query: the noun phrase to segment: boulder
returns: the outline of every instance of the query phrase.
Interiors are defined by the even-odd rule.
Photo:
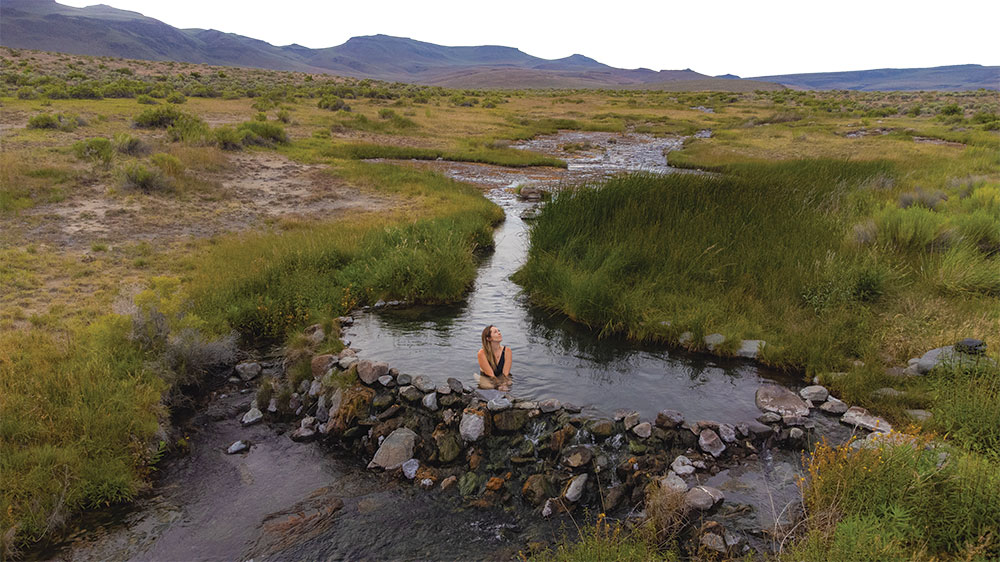
[[[704,451],[709,453],[714,457],[718,457],[724,452],[726,448],[722,441],[716,432],[710,429],[704,429],[699,435],[699,447]]]
[[[519,431],[525,424],[529,417],[529,412],[525,410],[515,409],[510,409],[494,413],[492,417],[494,427],[498,430],[504,432],[512,432]]]
[[[685,505],[690,509],[702,511],[709,511],[724,501],[724,494],[719,490],[715,488],[707,486],[695,486],[688,491],[685,495]]]
[[[262,368],[258,362],[243,362],[235,365],[235,371],[241,380],[246,381],[252,380],[261,374]]]
[[[377,379],[379,383],[384,387],[389,388],[395,386],[395,380],[392,376],[387,374],[382,376]]]
[[[238,440],[230,445],[227,450],[227,454],[236,454],[244,451],[249,449],[249,443],[243,440]]]
[[[679,493],[686,493],[688,490],[688,486],[684,480],[673,471],[671,469],[667,475],[659,480],[660,485],[662,488],[666,488]]]
[[[555,399],[547,399],[540,402],[538,408],[544,413],[551,413],[556,411],[561,408],[561,404],[559,400]]]
[[[345,370],[349,369],[357,363],[358,363],[358,358],[353,355],[342,355],[338,361],[338,365],[341,369]]]
[[[421,392],[426,393],[434,391],[436,386],[429,378],[423,375],[419,375],[414,377],[411,384],[420,390]]]
[[[756,359],[758,355],[764,348],[767,343],[763,340],[742,340],[739,348],[736,354],[740,357],[752,359]]]
[[[261,411],[255,406],[254,406],[243,415],[241,419],[241,424],[244,426],[248,426],[259,422],[263,419],[263,415]]]
[[[436,385],[435,390],[438,394],[443,395],[447,395],[451,394],[452,390],[450,386],[444,383]]]
[[[439,406],[438,407],[437,392],[431,392],[422,397],[422,405],[426,408],[431,411],[437,411]]]
[[[488,409],[493,412],[499,412],[510,409],[513,406],[510,400],[504,396],[498,396],[488,401],[487,406]]]
[[[464,390],[464,386],[462,382],[455,378],[448,378],[446,382],[453,392],[461,394]]]
[[[597,437],[606,438],[610,436],[614,433],[614,422],[606,419],[601,419],[594,421],[590,428],[591,432]]]
[[[418,389],[412,385],[407,385],[400,388],[399,393],[401,397],[410,402],[415,402],[423,400],[424,394]]]
[[[570,447],[563,452],[562,462],[567,466],[574,468],[579,468],[590,464],[590,463],[593,458],[593,453],[588,447],[579,445],[577,446]]]
[[[320,378],[326,375],[329,370],[337,363],[338,359],[335,355],[328,354],[314,356],[311,362],[311,370],[313,378]]]
[[[799,391],[799,395],[805,400],[808,400],[817,403],[824,402],[829,396],[829,391],[824,387],[820,385],[812,385],[804,388]]]
[[[536,506],[541,505],[551,494],[551,487],[546,477],[542,474],[533,474],[526,479],[521,492],[523,499],[529,503]]]
[[[420,464],[418,460],[414,458],[412,458],[402,463],[401,467],[403,474],[407,479],[412,480],[414,479],[420,467]]]
[[[733,443],[737,441],[736,429],[733,425],[722,423],[724,424],[719,424],[717,432],[721,438],[724,443]]]
[[[670,429],[681,425],[684,421],[683,413],[673,410],[666,409],[660,411],[657,415],[655,423],[658,427]]]
[[[372,388],[360,385],[355,386],[341,392],[341,400],[336,400],[330,411],[330,419],[327,425],[327,431],[339,435],[351,428],[358,419],[367,418],[375,392]]]
[[[972,355],[984,355],[988,345],[982,340],[971,338],[965,338],[954,344],[954,348],[956,352]]]
[[[566,489],[563,495],[568,502],[577,502],[583,495],[588,478],[588,474],[584,473],[573,477]]]
[[[480,411],[472,409],[466,409],[463,414],[459,424],[460,435],[465,442],[474,442],[481,438],[485,432],[485,426],[484,413]]]
[[[359,379],[366,384],[370,385],[377,381],[380,377],[388,375],[389,365],[384,362],[373,362],[364,360],[357,363],[357,371]]]
[[[679,475],[684,475],[693,474],[696,470],[689,458],[683,455],[679,455],[673,462],[671,465],[671,470]]]
[[[638,424],[640,420],[640,414],[637,412],[630,412],[624,416],[623,421],[626,430],[630,430]]]
[[[718,347],[723,344],[726,340],[725,336],[718,333],[714,333],[703,337],[703,341],[709,351],[714,351]]]
[[[305,329],[303,332],[308,342],[313,345],[317,345],[323,341],[326,337],[325,332],[320,324],[313,324]]]
[[[839,415],[845,413],[849,408],[846,403],[830,395],[825,402],[819,406],[819,409],[824,412],[831,414]]]
[[[462,450],[462,446],[456,433],[452,430],[446,430],[438,429],[433,432],[432,436],[435,442],[438,454],[438,461],[442,463],[448,463],[456,459],[460,454]]]
[[[408,428],[398,428],[388,435],[382,442],[367,468],[381,468],[387,470],[392,470],[400,467],[403,463],[412,458],[418,435]]]
[[[648,422],[642,422],[632,427],[631,430],[635,435],[643,439],[649,438],[651,434],[652,428],[651,424]]]
[[[885,420],[871,414],[864,408],[855,406],[848,409],[840,419],[841,423],[875,432],[892,432],[892,426]]]
[[[777,385],[769,384],[760,387],[757,391],[755,397],[755,402],[758,408],[764,412],[773,412],[782,416],[791,415],[807,416],[809,413],[809,409],[806,403],[798,396],[786,388]]]

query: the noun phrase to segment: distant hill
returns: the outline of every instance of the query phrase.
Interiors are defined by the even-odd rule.
[[[775,76],[743,79],[731,74],[712,77],[689,70],[618,69],[579,54],[553,60],[538,58],[511,47],[499,46],[448,47],[406,38],[381,35],[355,37],[338,46],[314,50],[298,45],[276,46],[256,39],[215,30],[179,29],[141,14],[104,5],[76,8],[59,4],[53,0],[0,0],[0,46],[79,54],[287,70],[454,87],[541,88],[624,88],[739,91],[780,89],[784,86],[821,89],[955,89],[998,88],[997,67],[970,65],[934,69],[884,70]]]
[[[870,91],[883,90],[949,90],[1000,89],[1000,66],[985,66],[973,64],[924,68],[902,69],[886,69],[765,76],[749,78],[753,80],[776,82],[793,88],[825,90],[837,89]]]

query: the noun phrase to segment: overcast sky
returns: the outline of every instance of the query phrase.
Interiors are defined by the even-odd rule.
[[[277,45],[297,43],[314,49],[339,45],[352,36],[382,34],[401,36],[444,45],[506,45],[539,57],[553,59],[579,53],[620,68],[690,69],[709,75],[732,73],[743,77],[806,72],[923,67],[970,63],[1000,65],[997,25],[1000,20],[1000,0],[901,1],[893,0],[775,0],[633,1],[627,0],[558,2],[514,0],[481,1],[471,0],[362,0],[358,1],[280,0],[58,0],[64,4],[78,7],[102,3],[141,13],[180,28],[209,28],[248,36]]]

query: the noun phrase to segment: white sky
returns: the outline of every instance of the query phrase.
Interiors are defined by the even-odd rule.
[[[744,77],[805,72],[922,67],[973,63],[987,65],[1000,65],[997,25],[1000,20],[1000,3],[996,0],[842,0],[821,2],[814,0],[593,1],[459,0],[282,0],[58,0],[63,4],[79,7],[101,3],[144,14],[179,28],[209,28],[248,36],[277,45],[296,43],[313,48],[337,46],[352,36],[382,34],[401,36],[443,45],[506,45],[549,60],[579,53],[620,68],[691,69],[710,75],[733,73]]]

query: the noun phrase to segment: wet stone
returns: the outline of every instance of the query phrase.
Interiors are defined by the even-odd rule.
[[[449,387],[453,392],[458,393],[462,393],[464,390],[464,386],[462,382],[455,378],[449,377],[446,382]]]
[[[671,469],[678,475],[684,475],[693,474],[696,470],[689,458],[683,455],[680,455],[675,459],[671,465]]]
[[[710,510],[724,501],[724,494],[717,489],[707,486],[696,486],[688,491],[685,496],[685,505],[692,509],[702,511],[706,511]]]
[[[565,411],[572,413],[578,413],[582,411],[582,408],[571,403],[564,403],[562,406]]]
[[[408,428],[397,428],[383,441],[369,464],[367,468],[380,468],[391,470],[400,467],[403,463],[412,458],[418,435]]]
[[[394,378],[390,375],[384,375],[378,378],[378,383],[387,388],[391,388],[391,387],[395,386],[395,382]]]
[[[394,403],[395,399],[393,395],[387,392],[382,392],[384,393],[377,394],[373,400],[373,407],[378,408],[383,408],[390,405]]]
[[[812,385],[804,388],[799,391],[799,395],[805,400],[811,401],[814,403],[819,403],[825,401],[829,396],[829,391],[824,387],[820,385]]]
[[[757,418],[757,421],[764,424],[771,424],[778,423],[782,421],[782,416],[774,412],[766,412]]]
[[[403,386],[410,385],[413,379],[410,375],[406,374],[400,374],[396,376],[397,383],[399,386]]]
[[[534,401],[526,400],[517,400],[514,404],[515,408],[523,410],[534,410],[538,408],[538,403]]]
[[[544,413],[551,413],[556,411],[561,408],[561,403],[556,399],[547,399],[539,402],[539,409]]]
[[[594,422],[591,427],[591,432],[596,436],[605,438],[608,437],[614,433],[614,422],[606,419],[602,419]]]
[[[401,387],[399,391],[401,397],[405,399],[410,402],[416,402],[422,400],[424,395],[421,391],[414,386],[410,385],[406,385],[408,386]]]
[[[526,410],[509,409],[503,411],[497,412],[493,414],[493,424],[496,429],[503,432],[512,432],[520,430],[528,420],[529,415]]]
[[[260,375],[262,368],[258,362],[243,362],[235,366],[235,371],[242,381],[250,381]]]
[[[574,446],[565,450],[563,456],[563,463],[568,466],[574,468],[579,468],[589,464],[593,457],[593,453],[588,447],[582,446]]]
[[[819,409],[824,412],[831,414],[839,415],[845,413],[849,407],[846,403],[830,395],[824,403],[819,406]]]
[[[756,421],[752,421],[747,423],[747,426],[749,434],[757,438],[763,438],[773,434],[773,429],[769,426]]]
[[[783,424],[790,427],[807,427],[809,428],[814,427],[814,423],[808,418],[801,416],[783,416],[782,421]]]
[[[463,414],[459,426],[460,433],[464,441],[469,442],[473,442],[481,438],[485,431],[485,421],[482,413],[472,410],[466,410]]]
[[[244,451],[249,449],[249,443],[243,440],[238,440],[230,445],[227,450],[227,454],[236,454]]]
[[[436,385],[427,377],[423,375],[419,375],[413,379],[412,384],[423,393],[426,393],[434,391]]]
[[[809,414],[809,409],[803,400],[788,389],[776,385],[768,384],[760,387],[757,391],[755,397],[755,402],[758,408],[764,412],[773,412],[782,416],[789,415],[794,415],[805,416]]]
[[[724,452],[726,448],[722,441],[716,432],[710,429],[704,429],[699,435],[699,447],[704,451],[709,453],[714,457],[718,457]]]
[[[414,479],[420,466],[420,462],[416,459],[412,458],[402,463],[401,467],[404,475],[407,479],[412,480]]]
[[[643,422],[634,426],[631,430],[634,434],[643,439],[649,438],[651,434],[652,428],[650,422]]]
[[[495,412],[499,412],[510,409],[513,406],[510,400],[503,396],[499,396],[488,401],[487,406],[489,410]]]
[[[673,410],[666,409],[661,411],[657,414],[656,421],[656,426],[664,428],[673,428],[681,425],[684,421],[683,413]]]
[[[438,403],[437,396],[436,392],[430,392],[423,397],[422,404],[427,410],[434,411],[438,410]]]
[[[440,395],[449,395],[452,391],[451,387],[446,384],[439,384],[435,387],[435,391]]]
[[[244,426],[248,426],[259,422],[263,419],[263,415],[258,408],[253,407],[243,415],[241,419],[241,424]]]
[[[588,478],[588,474],[584,473],[574,477],[570,482],[563,496],[570,502],[577,502],[583,495]]]
[[[550,493],[549,485],[544,475],[540,474],[534,474],[527,478],[522,488],[521,493],[524,500],[533,505],[537,506],[542,504],[548,497]]]

